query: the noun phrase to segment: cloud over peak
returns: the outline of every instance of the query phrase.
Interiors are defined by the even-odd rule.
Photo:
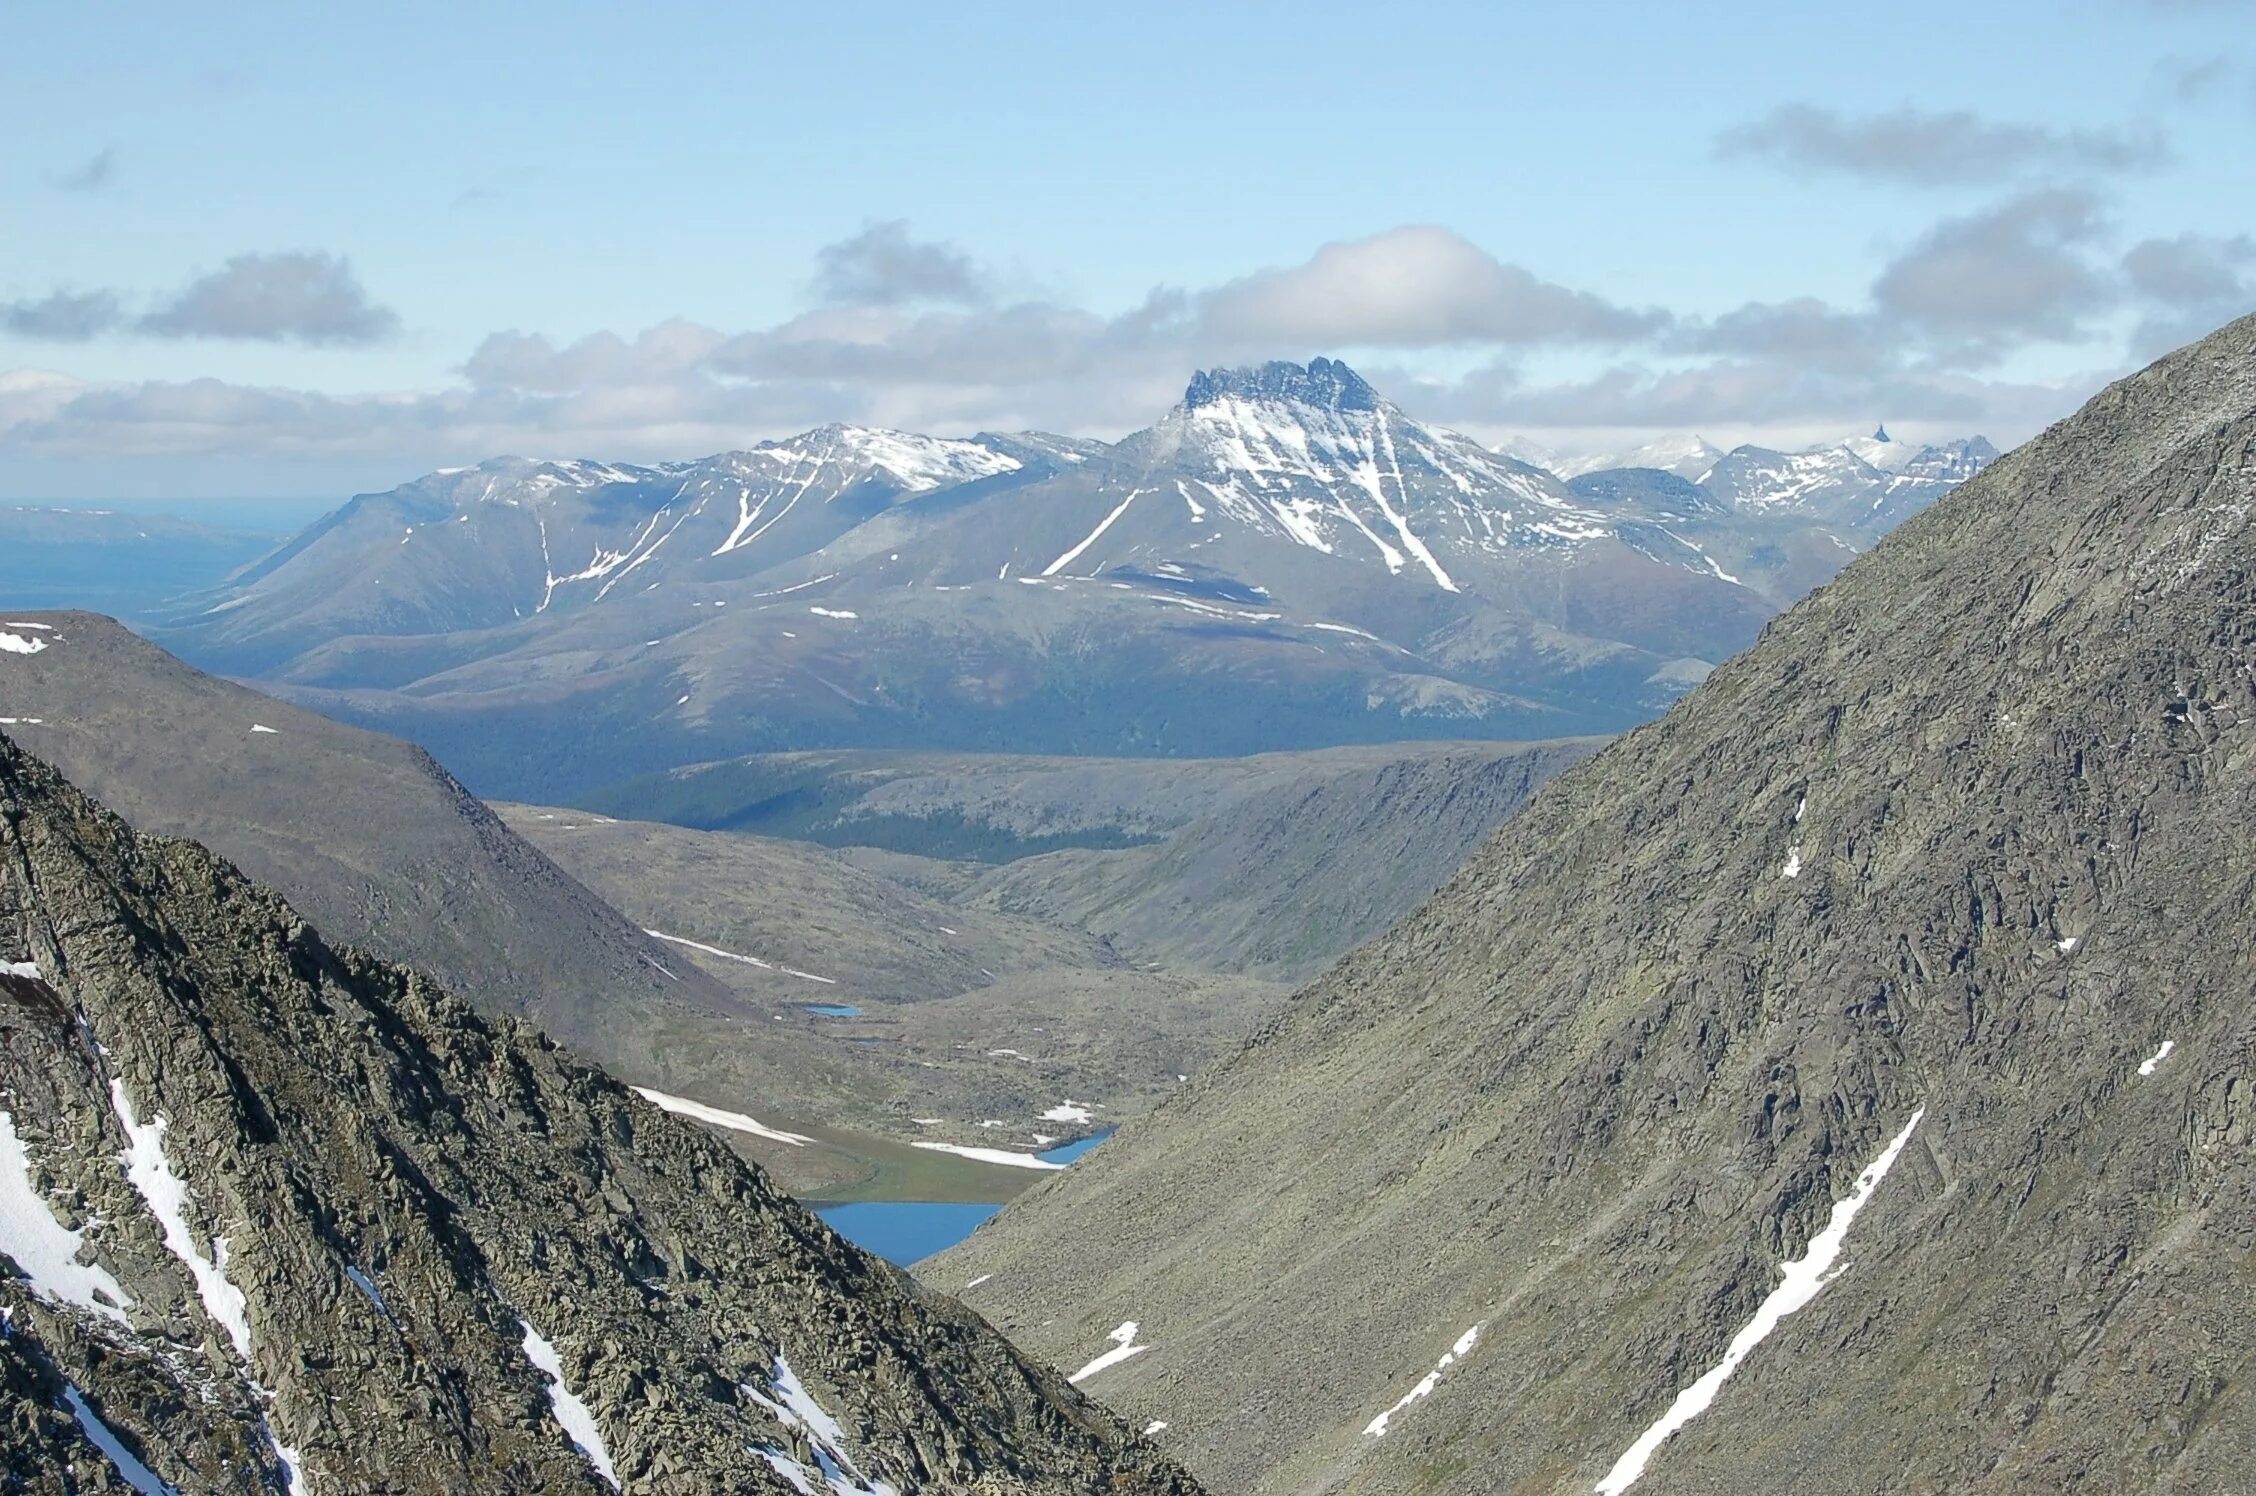
[[[1522,267],[1506,263],[1447,228],[1418,224],[1323,246],[1301,266],[1263,271],[1225,284],[1205,296],[1200,315],[1206,329],[1222,342],[1241,346],[1418,348],[1558,342],[1617,344],[1649,335],[1667,324],[1666,313],[1621,307],[1599,296],[1544,280]]]

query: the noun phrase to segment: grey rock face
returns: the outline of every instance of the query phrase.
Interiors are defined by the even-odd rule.
[[[323,942],[286,907],[194,844],[140,837],[0,738],[0,1310],[0,1455],[15,1490],[119,1490],[118,1468],[88,1435],[96,1421],[119,1452],[184,1491],[426,1492],[607,1490],[592,1445],[628,1491],[787,1492],[835,1467],[852,1489],[999,1493],[1192,1492],[1194,1486],[1161,1455],[957,1307],[845,1244],[712,1138],[657,1110],[518,1023],[489,1024],[423,976]],[[550,1356],[583,1421],[535,1361]]]
[[[1829,1282],[1749,1353],[1706,1410],[1656,1449],[1636,1492],[2235,1490],[2255,1466],[2256,1020],[2246,928],[2256,849],[2256,317],[2128,378],[1889,537],[1652,724],[1558,777],[1432,902],[1295,999],[1247,1048],[1065,1176],[1046,1182],[929,1269],[1035,1351],[1075,1365],[1127,1318],[1148,1350],[1085,1385],[1161,1435],[1216,1487],[1248,1492],[1588,1492],[1725,1350],[1895,1137],[1905,1148],[1849,1228]]]

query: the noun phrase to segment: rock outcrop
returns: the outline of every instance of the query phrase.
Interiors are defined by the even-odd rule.
[[[1196,1487],[1161,1454],[957,1306],[843,1242],[710,1136],[655,1108],[516,1020],[490,1022],[422,975],[325,942],[287,907],[193,843],[140,836],[0,738],[0,1402],[0,1489],[366,1492],[554,1491],[1118,1493],[1188,1496]]]

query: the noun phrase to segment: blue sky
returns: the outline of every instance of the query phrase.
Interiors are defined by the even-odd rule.
[[[1566,5],[709,6],[335,7],[16,7],[0,27],[0,334],[0,498],[342,493],[506,450],[647,458],[691,456],[837,418],[949,431],[1030,424],[1110,436],[1154,419],[1199,363],[1343,354],[1409,409],[1495,440],[1519,432],[1567,449],[1626,445],[1665,428],[1790,443],[1885,419],[1908,434],[2022,437],[2159,348],[2256,304],[2256,6],[2229,0],[2074,0],[2051,4],[1697,7],[1601,2]]]

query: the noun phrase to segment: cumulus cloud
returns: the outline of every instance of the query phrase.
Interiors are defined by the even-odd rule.
[[[1446,228],[1413,225],[1357,240],[1327,244],[1303,265],[1251,275],[1209,292],[1199,313],[1206,328],[1228,343],[1403,348],[1554,342],[1620,343],[1658,331],[1669,319],[1660,311],[1626,309],[1591,293],[1570,289],[1508,264]]]
[[[60,191],[81,193],[99,191],[111,185],[116,177],[117,161],[115,148],[106,146],[73,167],[48,175],[49,184]]]
[[[1803,297],[1775,303],[1749,303],[1708,321],[1682,323],[1672,345],[1685,352],[1772,359],[1835,372],[1862,372],[1883,368],[1902,346],[1900,330],[1875,313],[1844,311],[1816,298]]]
[[[822,247],[817,253],[816,290],[821,299],[830,303],[883,306],[920,302],[978,305],[990,299],[988,276],[967,254],[952,246],[912,238],[905,219],[871,223],[858,234]]]
[[[937,432],[1039,428],[1113,437],[1152,421],[1179,397],[1193,369],[1272,358],[1347,354],[1412,413],[1476,431],[1633,432],[1688,427],[1740,438],[1894,423],[2013,440],[2063,413],[2128,356],[2118,337],[2136,313],[2152,338],[2191,336],[2243,307],[2255,268],[2248,239],[2151,238],[2118,255],[2093,193],[2050,187],[1938,221],[1888,262],[1855,305],[1785,295],[1702,317],[1633,307],[1515,266],[1445,229],[1415,226],[1322,246],[1303,261],[1196,288],[1163,286],[1115,312],[1001,293],[1002,277],[897,225],[878,224],[817,256],[818,304],[769,326],[732,331],[682,319],[562,341],[527,330],[494,333],[475,345],[448,388],[400,394],[337,395],[198,380],[122,385],[0,379],[0,451],[54,461],[80,456],[267,453],[313,461],[342,456],[433,465],[512,451],[648,459],[696,455],[838,419]],[[235,273],[289,257],[247,257],[167,304],[182,326],[315,341],[371,336],[394,325],[337,260],[311,255],[296,275]],[[69,333],[148,326],[92,292],[0,308],[0,316]],[[2093,371],[2048,382],[1981,377],[1983,370],[2033,341],[2082,338]]]
[[[43,298],[0,304],[0,328],[17,337],[51,342],[84,342],[116,329],[124,319],[117,295],[107,291],[77,292],[58,290]]]
[[[2227,321],[2256,311],[2256,239],[2246,235],[2225,237],[2188,234],[2165,238],[2148,238],[2133,246],[2122,258],[2121,267],[2130,295],[2144,313],[2132,336],[2135,350],[2142,356],[2154,356],[2202,335]]]
[[[1757,160],[1800,175],[1837,174],[1866,180],[1917,186],[1993,185],[2039,173],[2115,173],[2158,164],[2169,158],[2166,143],[2156,131],[2072,130],[1989,120],[1967,110],[1933,112],[1907,107],[1877,114],[1853,115],[1804,102],[1780,106],[1762,117],[1724,132],[1715,143],[1718,156]]]
[[[1878,311],[1943,341],[1940,356],[1974,363],[1996,358],[2012,347],[2030,340],[2070,340],[2082,334],[2091,319],[2114,304],[2114,286],[2085,251],[2106,226],[2098,197],[2077,189],[2046,189],[2018,195],[1980,211],[1944,219],[1886,267],[1872,289]]]
[[[136,322],[136,329],[148,335],[171,338],[214,338],[326,345],[363,345],[385,340],[398,330],[399,320],[392,310],[372,302],[345,259],[318,251],[236,255],[218,270],[199,276]]]

